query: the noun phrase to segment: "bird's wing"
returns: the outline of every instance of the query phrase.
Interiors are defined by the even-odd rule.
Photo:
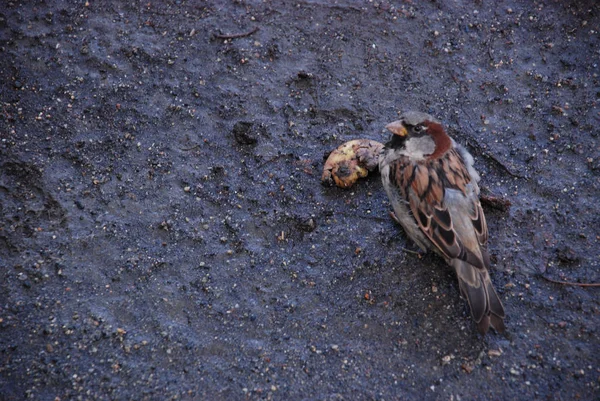
[[[415,163],[411,163],[406,159],[399,161],[400,169],[396,175],[399,187],[403,190],[405,198],[408,202],[415,221],[423,232],[447,259],[460,259],[478,268],[482,269],[489,265],[489,260],[484,249],[479,246],[486,244],[488,235],[486,221],[477,196],[472,187],[471,179],[462,158],[458,152],[451,150],[443,158]],[[457,195],[451,200],[446,196],[450,190]],[[461,214],[467,214],[471,224],[463,224],[466,217]],[[447,201],[459,203],[457,208],[454,204],[449,205]],[[472,241],[474,232],[477,241]]]

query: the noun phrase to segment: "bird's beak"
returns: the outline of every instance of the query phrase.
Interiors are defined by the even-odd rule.
[[[408,133],[406,129],[402,123],[403,122],[399,120],[393,122],[389,124],[384,127],[394,134],[399,136],[401,137],[405,137]]]

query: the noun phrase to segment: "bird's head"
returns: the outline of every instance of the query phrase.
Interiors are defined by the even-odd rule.
[[[386,125],[386,129],[392,133],[390,140],[386,145],[387,148],[395,149],[412,148],[431,158],[435,158],[446,152],[451,147],[451,141],[439,121],[430,115],[425,113],[413,111],[407,111],[401,115],[399,120]]]

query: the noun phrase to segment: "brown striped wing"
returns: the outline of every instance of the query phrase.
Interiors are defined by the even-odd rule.
[[[460,155],[455,149],[451,149],[442,158],[417,162],[411,162],[407,156],[399,159],[393,169],[395,180],[403,196],[409,204],[414,218],[422,231],[439,250],[445,256],[449,259],[459,258],[478,268],[485,268],[489,263],[486,252],[482,249],[483,260],[464,246],[452,223],[452,217],[444,201],[446,189],[454,189],[462,192],[466,197],[465,201],[473,202],[472,207],[468,208],[475,232],[480,245],[484,245],[487,241],[488,235],[487,227],[484,215],[477,197],[467,193],[471,178]]]

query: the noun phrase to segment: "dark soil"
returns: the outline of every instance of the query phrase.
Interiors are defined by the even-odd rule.
[[[284,1],[4,1],[0,11],[0,396],[2,400],[259,399],[298,400],[420,399],[463,400],[599,399],[600,395],[600,288],[556,284],[542,278],[579,283],[600,283],[600,7],[596,1],[362,1],[306,0]],[[451,270],[434,254],[421,258],[408,251],[416,249],[388,214],[390,207],[376,173],[348,191],[319,185],[324,155],[351,138],[386,139],[383,127],[409,108],[431,113],[445,123],[450,133],[474,154],[485,193],[509,208],[486,206],[493,264],[492,279],[508,311],[508,335],[478,335]]]

